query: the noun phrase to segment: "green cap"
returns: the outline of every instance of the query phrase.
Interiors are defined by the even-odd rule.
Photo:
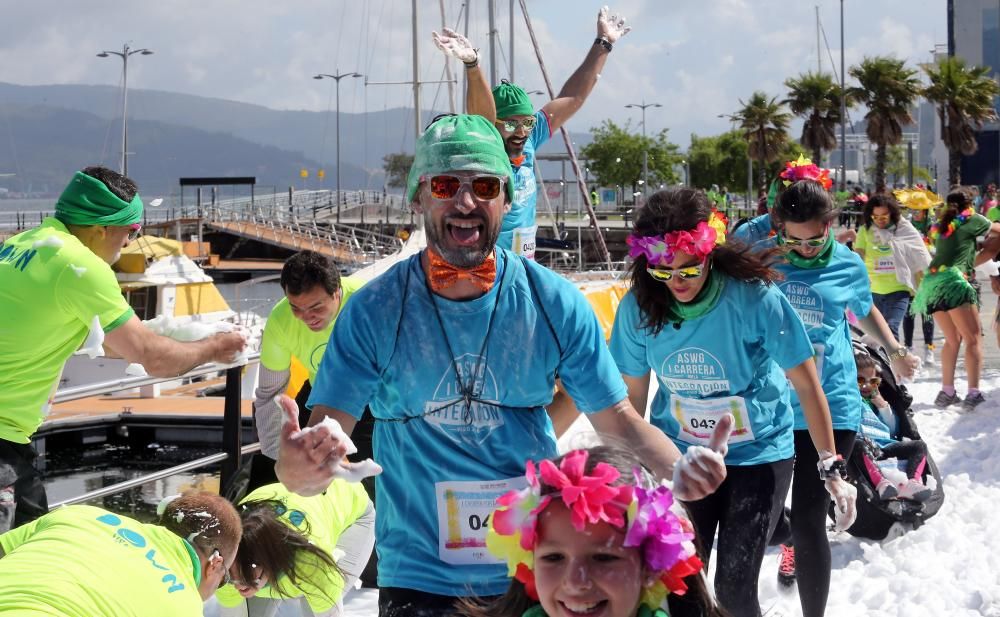
[[[507,178],[506,188],[509,199],[513,202],[514,192],[514,181],[510,161],[506,153],[501,135],[489,121],[478,115],[455,115],[444,117],[431,124],[416,142],[414,160],[408,174],[406,198],[408,203],[414,201],[421,179],[432,175],[460,171],[474,171],[501,176]]]
[[[55,217],[66,225],[95,226],[126,226],[141,221],[143,210],[142,200],[138,192],[130,202],[126,202],[114,194],[101,180],[80,172],[76,172],[56,203]]]
[[[534,108],[527,93],[520,87],[505,81],[492,90],[496,108],[496,117],[500,119],[518,115],[534,115]]]

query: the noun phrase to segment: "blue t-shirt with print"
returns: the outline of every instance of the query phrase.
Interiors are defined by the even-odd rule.
[[[751,219],[731,232],[730,237],[737,239],[747,244],[752,245],[764,240],[768,238],[772,229],[771,214],[764,214]]]
[[[544,112],[540,110],[535,113],[536,125],[524,143],[523,153],[524,159],[520,166],[512,166],[515,183],[514,200],[509,211],[504,217],[500,234],[496,246],[533,258],[535,247],[537,184],[535,176],[535,151],[550,138],[550,130],[547,118]],[[514,246],[515,236],[518,235],[518,245]]]
[[[669,323],[656,334],[642,325],[643,319],[633,291],[627,293],[618,308],[610,342],[612,354],[623,374],[640,378],[653,369],[659,386],[651,407],[651,422],[671,438],[683,453],[690,444],[706,444],[716,419],[727,411],[736,419],[725,461],[727,465],[752,465],[788,459],[793,455],[792,412],[788,382],[783,371],[800,364],[812,356],[812,349],[802,323],[786,299],[774,286],[745,282],[725,277],[717,305],[700,317],[682,322],[678,328]]]
[[[485,296],[465,302],[451,301],[429,293],[419,254],[398,264],[359,290],[338,318],[308,403],[339,409],[359,419],[368,404],[375,419],[374,458],[385,470],[377,481],[377,538],[380,586],[399,587],[443,595],[502,594],[510,583],[504,566],[485,549],[486,519],[500,494],[524,487],[525,462],[557,455],[554,431],[544,407],[552,401],[556,373],[582,412],[597,412],[625,399],[628,393],[606,345],[597,318],[584,297],[569,281],[544,268],[499,248],[497,283]],[[468,403],[460,390],[471,391]]]
[[[857,387],[857,374],[846,311],[851,310],[859,319],[867,316],[871,310],[872,300],[867,271],[860,257],[841,243],[835,243],[833,256],[827,266],[820,268],[800,268],[784,261],[774,266],[786,278],[777,284],[802,319],[814,348],[817,371],[829,406],[834,429],[858,431],[863,403]],[[793,391],[792,400],[795,411],[795,429],[804,431],[807,427],[798,397]],[[755,247],[774,247],[776,240],[772,238],[755,244]]]
[[[864,402],[862,409],[861,432],[879,446],[882,449],[899,441],[893,438],[897,423],[890,408],[880,412],[876,409],[869,399]]]

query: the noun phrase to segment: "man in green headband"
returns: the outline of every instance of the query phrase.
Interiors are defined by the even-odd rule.
[[[596,429],[634,446],[657,473],[675,476],[675,495],[695,499],[714,490],[726,475],[722,456],[712,451],[702,472],[693,470],[691,461],[680,462],[677,447],[633,409],[592,308],[572,282],[495,244],[513,195],[512,172],[500,133],[482,116],[462,115],[439,118],[417,141],[406,193],[412,207],[423,219],[428,248],[396,265],[358,290],[337,318],[308,401],[311,427],[301,432],[295,403],[286,397],[281,402],[284,413],[276,473],[288,489],[306,496],[324,491],[334,477],[355,473],[359,468],[342,462],[352,432],[367,405],[375,418],[374,453],[383,470],[376,484],[380,617],[453,615],[456,598],[473,594],[484,598],[501,594],[509,584],[506,567],[484,549],[489,515],[502,493],[524,487],[524,461],[555,456],[557,442],[545,407],[552,401],[556,376]],[[724,444],[729,430],[720,421],[719,442]]]
[[[143,366],[153,376],[176,376],[209,361],[230,362],[246,345],[242,333],[219,334],[197,342],[182,343],[157,335],[145,327],[125,300],[110,265],[116,261],[122,248],[139,233],[143,207],[133,180],[104,167],[90,167],[76,173],[57,202],[55,216],[44,219],[40,226],[11,237],[0,245],[0,468],[11,467],[16,478],[10,486],[0,486],[0,494],[13,492],[13,517],[0,516],[0,520],[12,519],[15,528],[47,512],[46,492],[33,466],[35,452],[29,442],[47,414],[66,360],[88,340],[101,344],[116,355]],[[9,499],[0,499],[0,508],[11,508]]]
[[[524,89],[505,80],[492,90],[492,95],[485,89],[487,82],[479,65],[478,52],[465,37],[446,28],[443,35],[434,34],[435,42],[442,51],[464,61],[468,83],[467,104],[468,113],[482,115],[493,121],[503,138],[505,148],[515,179],[515,197],[509,213],[505,217],[497,245],[534,259],[536,230],[536,209],[535,152],[580,109],[596,84],[613,44],[630,30],[621,16],[610,14],[606,6],[599,11],[597,22],[597,34],[583,62],[565,83],[557,97],[536,111]]]

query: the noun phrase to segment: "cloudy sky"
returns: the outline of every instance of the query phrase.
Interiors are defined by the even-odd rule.
[[[179,0],[135,1],[89,0],[82,2],[1,0],[4,34],[0,41],[0,81],[21,84],[121,84],[121,62],[116,58],[96,58],[99,50],[120,50],[125,42],[153,50],[155,55],[133,57],[129,67],[129,86],[224,98],[278,109],[332,110],[333,80],[311,80],[316,72],[359,71],[370,81],[403,81],[412,77],[410,0]],[[785,78],[817,67],[815,5],[830,47],[821,42],[822,66],[829,72],[832,58],[840,65],[839,0],[624,0],[610,7],[625,16],[634,29],[616,45],[594,94],[568,127],[584,132],[608,118],[638,126],[639,115],[625,103],[658,102],[664,107],[647,111],[648,129],[670,128],[672,140],[686,145],[689,133],[710,134],[728,129],[729,122],[716,116],[731,113],[756,89],[783,96]],[[935,43],[946,43],[945,0],[845,0],[846,59],[848,66],[865,55],[892,54],[914,63],[927,61]],[[598,5],[576,0],[527,0],[546,66],[557,91],[583,58],[593,41]],[[462,0],[419,0],[419,51],[421,80],[442,79],[443,58],[430,41],[430,31],[441,26],[440,2],[444,5],[448,25],[458,25]],[[358,112],[411,105],[413,91],[404,85],[363,85],[363,80],[346,79],[341,88],[341,111]],[[545,89],[519,8],[516,12],[514,77],[525,89]],[[470,0],[470,38],[487,53],[487,0]],[[497,0],[501,55],[498,59],[500,77],[508,75],[509,0]],[[423,86],[423,105],[446,108],[447,87],[430,84]]]

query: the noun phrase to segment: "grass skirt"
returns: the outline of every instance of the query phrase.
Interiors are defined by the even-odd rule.
[[[911,303],[911,314],[928,315],[935,312],[951,310],[965,304],[979,305],[979,295],[976,289],[966,278],[962,271],[952,266],[925,275]]]

